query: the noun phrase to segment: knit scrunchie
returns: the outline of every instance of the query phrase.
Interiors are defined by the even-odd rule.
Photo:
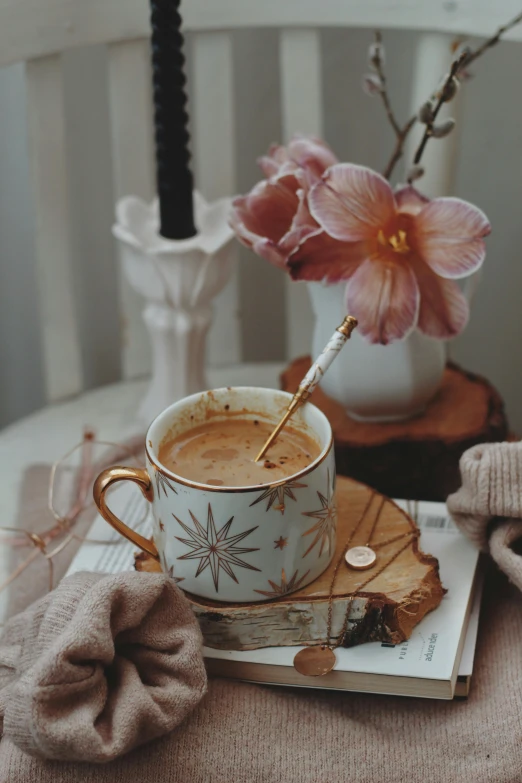
[[[180,723],[199,702],[206,690],[206,675],[202,655],[201,633],[188,601],[172,580],[163,574],[127,572],[113,575],[78,573],[63,580],[55,590],[9,621],[0,640],[0,731],[23,750],[35,756],[50,759],[103,762],[111,760],[146,742],[169,732]]]

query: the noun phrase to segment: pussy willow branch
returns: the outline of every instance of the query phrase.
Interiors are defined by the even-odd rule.
[[[386,88],[386,77],[384,72],[383,63],[378,53],[377,52],[372,62],[372,63],[379,78],[382,86],[382,88],[379,93],[383,102],[388,119],[397,137],[401,134],[401,129],[394,115]],[[375,41],[378,46],[382,43],[382,34],[378,29],[375,33]]]
[[[443,105],[447,100],[447,95],[454,79],[463,65],[468,60],[468,52],[463,52],[458,59],[453,62],[451,66],[450,71],[442,87],[439,92],[439,96],[436,104],[431,113],[431,117],[429,121],[425,126],[425,130],[414,156],[413,162],[415,166],[420,162],[428,140],[432,137],[435,121]]]
[[[522,11],[509,22],[498,29],[495,34],[484,42],[478,47],[474,51],[466,50],[452,64],[448,75],[443,85],[438,94],[438,99],[432,113],[430,121],[426,126],[423,136],[414,156],[413,162],[416,166],[420,161],[427,143],[432,136],[434,123],[438,113],[446,100],[445,95],[449,89],[454,78],[458,78],[459,72],[464,68],[466,68],[488,50],[499,42],[503,34],[515,26],[522,22]]]
[[[403,155],[403,150],[405,141],[417,118],[415,114],[406,124],[397,135],[396,143],[391,157],[382,175],[389,180],[397,163]]]
[[[403,154],[404,143],[408,135],[416,120],[416,116],[412,117],[402,128],[398,123],[392,108],[386,85],[386,78],[383,65],[381,58],[377,55],[373,60],[373,64],[382,86],[379,92],[389,121],[394,131],[396,138],[396,143],[391,157],[382,175],[387,179],[390,178],[395,166]],[[375,31],[375,40],[377,44],[381,44],[382,40],[382,36],[380,31]]]
[[[409,133],[417,120],[417,114],[411,116],[404,126],[400,127],[392,109],[386,87],[386,80],[381,58],[376,58],[374,62],[375,70],[381,81],[382,87],[380,94],[389,120],[396,135],[396,144],[391,157],[383,173],[385,177],[389,179],[397,163],[403,155],[404,144]],[[495,34],[488,39],[473,51],[467,51],[465,55],[458,58],[452,65],[450,73],[458,62],[458,70],[468,66],[488,50],[497,44],[505,33],[522,22],[522,11],[509,22],[498,28]],[[429,134],[424,134],[415,154],[414,161],[415,165],[419,162],[427,142],[431,135],[433,123],[431,123],[431,129]],[[380,31],[375,31],[375,37],[376,43],[381,43],[382,39]],[[452,75],[458,76],[458,71]],[[435,110],[440,111],[440,106]],[[443,94],[443,88],[440,93]]]
[[[465,66],[469,65],[484,53],[488,49],[497,44],[505,33],[522,22],[522,12],[521,12],[506,24],[500,27],[494,35],[479,46],[476,50],[469,52],[465,62]]]

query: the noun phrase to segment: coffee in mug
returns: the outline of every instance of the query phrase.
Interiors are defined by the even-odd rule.
[[[321,450],[318,442],[305,432],[300,432],[287,424],[263,459],[255,463],[255,458],[273,430],[275,425],[258,419],[240,419],[229,417],[219,421],[202,424],[160,444],[159,460],[169,470],[183,477],[212,486],[232,486],[239,487],[276,481],[298,472],[315,460]]]

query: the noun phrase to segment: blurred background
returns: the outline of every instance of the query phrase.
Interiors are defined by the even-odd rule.
[[[473,65],[474,77],[462,87],[455,195],[471,201],[486,212],[494,229],[487,241],[488,253],[468,329],[450,347],[450,356],[468,369],[485,375],[504,397],[512,430],[522,433],[522,373],[520,368],[522,335],[522,217],[522,104],[519,99],[522,68],[522,46],[505,41]],[[85,389],[147,373],[146,334],[133,332],[135,356],[130,371],[122,365],[122,348],[127,330],[116,305],[120,284],[116,247],[111,235],[116,195],[113,191],[106,48],[94,47],[66,51],[64,77],[69,164],[68,175],[75,304],[78,313]],[[4,426],[46,404],[34,254],[35,222],[29,175],[25,83],[21,64],[0,69],[0,405],[0,426]],[[373,31],[322,29],[324,137],[340,159],[383,168],[394,142],[379,101],[368,97],[360,88]],[[232,339],[223,339],[223,331],[215,327],[209,343],[209,363],[230,364],[239,361],[277,361],[292,358],[287,349],[286,288],[284,274],[242,248],[235,280],[230,284],[236,293],[225,292],[216,301],[218,321],[227,321]],[[277,31],[267,30],[233,32],[233,50],[237,112],[236,139],[237,192],[245,192],[261,177],[255,161],[273,141],[282,141]],[[384,30],[389,90],[398,116],[407,118],[416,33]],[[307,352],[313,325],[307,312],[298,346]],[[187,34],[187,70],[190,95],[192,36]],[[153,182],[143,182],[142,197],[152,196]],[[142,329],[138,318],[133,329]]]

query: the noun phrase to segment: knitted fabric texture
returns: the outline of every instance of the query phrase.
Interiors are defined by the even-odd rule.
[[[462,487],[447,499],[447,505],[456,523],[464,534],[483,551],[489,552],[498,565],[518,588],[522,591],[522,556],[515,551],[518,539],[522,544],[522,442],[478,445],[465,452],[460,461]]]
[[[0,726],[4,736],[25,752],[46,759],[106,762],[174,729],[200,701],[206,689],[206,675],[203,662],[201,633],[188,601],[172,580],[164,575],[128,572],[114,575],[79,573],[64,579],[55,590],[9,621],[0,640]]]
[[[105,765],[44,761],[27,755],[5,738],[0,743],[0,782],[7,783],[520,783],[522,779],[522,679],[519,672],[522,643],[522,595],[493,568],[486,582],[470,698],[463,702],[383,696],[305,688],[262,687],[223,679],[210,679],[208,694],[176,731]]]

